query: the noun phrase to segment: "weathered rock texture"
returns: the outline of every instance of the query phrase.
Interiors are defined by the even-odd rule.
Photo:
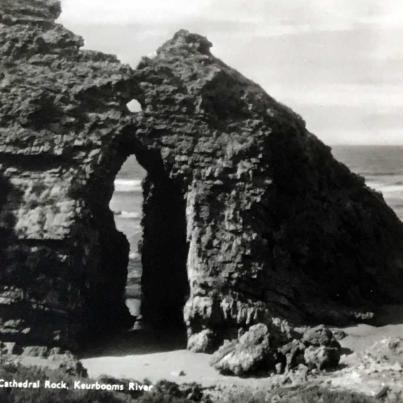
[[[320,370],[325,369],[335,369],[339,364],[341,353],[341,347],[331,331],[322,325],[308,330],[303,334],[295,332],[288,334],[280,331],[275,327],[260,323],[250,327],[247,331],[236,340],[227,341],[212,355],[211,365],[221,373],[242,376],[254,375],[258,373],[265,375],[276,372],[278,373],[287,372],[302,366],[307,370],[312,369]]]
[[[300,322],[345,319],[365,304],[402,300],[403,260],[403,226],[381,196],[365,186],[364,181],[332,158],[330,150],[308,131],[302,118],[267,95],[261,88],[211,55],[210,44],[205,38],[182,30],[158,50],[156,58],[142,60],[136,71],[120,64],[114,57],[80,49],[83,40],[54,22],[61,10],[56,0],[0,0],[0,263],[0,339],[65,344],[80,341],[82,335],[129,326],[131,321],[123,301],[129,243],[116,229],[108,206],[113,190],[113,179],[127,156],[134,153],[148,174],[144,184],[143,233],[143,314],[153,324],[181,323],[183,314],[191,346],[199,350],[198,341],[209,348],[258,322],[269,323],[277,316]],[[130,114],[125,104],[135,98],[142,104],[142,113]]]
[[[280,357],[276,352],[276,344],[278,341],[271,335],[267,326],[263,324],[258,324],[253,326],[237,340],[227,341],[216,351],[211,360],[211,365],[223,374],[233,374],[239,376],[244,376],[250,374],[254,374],[260,370],[267,372],[268,369],[274,370],[276,364],[280,362]]]
[[[0,261],[0,338],[4,340],[26,340],[32,343],[72,344],[89,325],[94,329],[120,328],[128,324],[130,317],[124,304],[124,296],[129,246],[124,236],[116,231],[113,216],[107,207],[113,191],[113,179],[125,158],[123,129],[127,126],[125,105],[130,99],[132,72],[129,67],[121,65],[114,57],[90,51],[80,51],[83,40],[54,22],[61,10],[58,1],[0,0],[0,7],[0,217],[1,240]]]
[[[361,177],[355,175],[332,157],[330,150],[306,129],[304,121],[296,114],[267,95],[261,88],[215,58],[209,51],[211,45],[205,38],[181,31],[159,49],[154,59],[143,59],[136,72],[141,92],[139,99],[144,109],[143,130],[136,135],[160,156],[164,171],[182,190],[186,203],[187,240],[189,249],[186,263],[191,295],[185,306],[185,318],[192,346],[197,350],[196,335],[203,331],[203,344],[207,345],[205,329],[214,330],[219,339],[236,335],[239,328],[246,328],[257,322],[270,322],[269,317],[280,316],[296,321],[327,321],[345,319],[367,303],[403,299],[399,289],[403,278],[403,226],[381,196],[368,188]],[[144,269],[149,270],[148,260],[154,251],[153,238],[147,237],[144,246]],[[159,292],[145,276],[149,289],[145,290],[146,302]],[[164,271],[163,261],[160,268],[155,264],[153,276]],[[152,204],[152,195],[146,192],[148,203]]]

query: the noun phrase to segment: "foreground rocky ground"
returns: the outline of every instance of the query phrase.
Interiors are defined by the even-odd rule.
[[[48,402],[47,394],[52,393],[67,402],[116,402],[217,402],[259,403],[264,402],[330,402],[403,402],[403,396],[403,333],[402,306],[385,308],[379,320],[388,321],[371,324],[332,329],[332,344],[336,345],[334,338],[339,338],[340,363],[329,371],[319,365],[301,362],[289,368],[278,368],[279,373],[255,372],[251,375],[243,372],[242,377],[220,374],[214,366],[220,370],[234,364],[234,368],[246,368],[258,355],[253,353],[264,350],[262,346],[250,351],[244,350],[241,365],[237,361],[236,348],[246,340],[243,334],[227,355],[222,353],[212,355],[193,353],[183,348],[184,340],[169,340],[169,334],[160,334],[152,340],[146,335],[142,341],[143,347],[139,347],[141,336],[137,334],[134,348],[126,335],[110,340],[110,345],[105,344],[82,357],[80,362],[70,354],[56,349],[34,348],[26,349],[23,354],[14,355],[6,353],[19,352],[15,346],[2,344],[2,370],[0,378],[41,379],[57,379],[61,377],[71,383],[81,379],[88,383],[97,382],[126,384],[134,379],[146,384],[154,385],[153,390],[145,392],[131,391],[109,393],[108,391],[31,391],[32,402]],[[30,396],[28,392],[14,390],[6,392],[8,397],[16,400],[3,400],[6,390],[0,390],[0,402],[29,401],[21,400],[21,396]],[[313,336],[325,337],[331,333],[310,329],[301,340],[301,344],[310,334],[312,343]],[[265,331],[260,344],[266,345]],[[262,336],[260,328],[253,334]],[[313,355],[318,358],[327,356]],[[166,344],[161,343],[165,338]]]
[[[207,388],[195,383],[189,384],[179,384],[168,381],[160,381],[152,385],[152,390],[147,392],[129,389],[129,382],[135,382],[131,379],[121,379],[105,376],[94,379],[87,378],[85,374],[73,376],[62,369],[52,369],[29,367],[9,363],[2,366],[0,373],[2,379],[14,379],[18,381],[24,381],[28,379],[40,380],[44,382],[48,380],[53,383],[65,382],[71,388],[63,390],[54,390],[42,388],[30,390],[0,388],[0,400],[4,403],[31,402],[40,403],[59,401],[68,403],[73,402],[101,403],[122,402],[157,402],[161,403],[170,402],[199,402],[210,403],[214,402],[249,403],[278,402],[301,403],[321,402],[326,403],[346,402],[357,403],[393,402],[397,403],[402,401],[401,388],[382,387],[376,395],[369,395],[351,390],[333,386],[319,375],[307,381],[301,374],[293,373],[282,379],[274,377],[269,385],[257,387],[233,385],[233,387],[219,384],[214,387]],[[124,391],[92,390],[85,389],[72,390],[72,385],[76,382],[83,384],[106,384],[123,385]],[[285,382],[286,379],[290,379],[290,383]]]

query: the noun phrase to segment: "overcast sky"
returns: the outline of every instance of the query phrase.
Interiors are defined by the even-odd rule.
[[[207,36],[214,45],[211,52],[261,85],[271,95],[290,106],[306,119],[308,128],[329,144],[403,144],[403,0],[398,0],[62,0],[64,10],[60,22],[85,38],[87,48],[117,54],[121,60],[135,66],[143,55],[149,55],[181,27]]]

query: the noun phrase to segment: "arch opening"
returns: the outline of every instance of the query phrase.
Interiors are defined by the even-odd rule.
[[[186,204],[184,196],[177,185],[167,176],[145,171],[137,161],[135,155],[130,155],[118,172],[115,179],[115,189],[109,205],[114,217],[116,228],[126,236],[130,246],[127,281],[125,291],[126,305],[131,313],[136,319],[134,329],[140,330],[146,328],[158,329],[163,328],[183,332],[184,328],[183,315],[183,308],[189,294],[189,288],[186,265],[188,250],[186,239]]]
[[[129,111],[133,113],[137,113],[142,111],[142,107],[139,101],[135,99],[132,99],[131,101],[126,104],[126,106]]]
[[[145,170],[139,165],[134,155],[128,157],[116,176],[114,183],[115,189],[110,204],[110,208],[114,215],[116,228],[126,236],[130,247],[129,254],[128,273],[125,291],[126,304],[131,314],[135,317],[140,316],[141,289],[140,285],[142,270],[140,250],[142,237],[141,225],[141,221],[143,198],[141,186],[141,182],[146,174]]]

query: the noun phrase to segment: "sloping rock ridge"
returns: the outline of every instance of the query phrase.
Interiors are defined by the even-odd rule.
[[[124,235],[117,231],[109,206],[114,178],[126,158],[133,154],[148,173],[143,183],[142,309],[145,319],[157,326],[185,323],[191,349],[214,351],[226,337],[231,339],[258,322],[283,327],[282,317],[292,323],[335,322],[359,319],[361,313],[381,302],[402,302],[403,258],[403,225],[379,194],[368,188],[362,179],[332,157],[331,150],[309,132],[300,116],[265,93],[263,89],[210,54],[211,43],[201,36],[181,30],[158,50],[155,58],[144,58],[135,71],[112,56],[81,49],[83,40],[55,22],[61,10],[57,0],[0,1],[0,337],[1,341],[78,347],[86,337],[131,326],[132,321],[124,302],[129,247]],[[143,111],[131,114],[125,105],[134,98],[140,102]]]

